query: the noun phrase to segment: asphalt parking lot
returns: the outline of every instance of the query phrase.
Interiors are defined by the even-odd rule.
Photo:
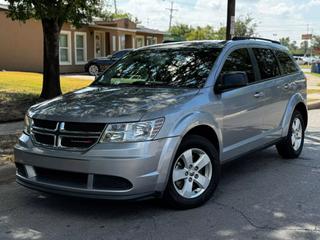
[[[290,239],[320,239],[320,110],[311,110],[310,115],[310,121],[304,151],[300,158],[295,160],[284,160],[279,157],[274,147],[250,155],[223,167],[223,174],[221,183],[214,197],[205,205],[199,208],[185,211],[176,211],[169,208],[157,200],[152,200],[140,202],[113,202],[63,197],[43,194],[23,188],[15,183],[13,176],[9,178],[0,177],[0,239],[118,239]]]

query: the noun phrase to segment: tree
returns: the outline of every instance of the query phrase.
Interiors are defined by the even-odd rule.
[[[213,28],[211,26],[207,25],[207,26],[202,28],[198,26],[197,28],[190,30],[192,31],[186,34],[186,39],[189,40],[209,40],[216,39],[215,36],[215,32]]]
[[[40,97],[46,99],[52,98],[61,94],[59,63],[59,35],[64,22],[69,22],[78,28],[83,24],[89,23],[92,19],[99,11],[100,0],[7,0],[9,3],[9,7],[8,16],[14,20],[18,20],[24,22],[29,19],[34,19],[41,20],[43,32],[43,82],[42,91]]]
[[[282,37],[284,38],[280,38],[279,40],[282,45],[287,47],[291,52],[295,52],[298,48],[297,46],[297,42],[296,41],[292,41],[292,43],[289,37]]]
[[[204,39],[211,40],[224,40],[226,35],[226,27],[221,27],[215,31],[213,27],[209,25],[202,27],[198,26],[194,28],[185,24],[177,24],[179,25],[172,26],[170,30],[170,36],[177,40],[206,40]],[[235,24],[235,36],[250,37],[256,35],[256,29],[257,25],[254,21],[254,19],[249,16],[243,17],[239,17]]]
[[[320,54],[320,35],[317,36],[316,34],[315,36],[313,36],[312,46],[315,52],[319,54]]]
[[[248,15],[245,17],[239,17],[235,23],[235,36],[240,37],[252,37],[256,35],[256,31],[257,25],[254,21],[254,19]]]
[[[186,36],[192,32],[193,30],[194,29],[190,26],[186,24],[179,24],[172,26],[170,29],[170,34],[174,39],[181,40],[186,40]]]

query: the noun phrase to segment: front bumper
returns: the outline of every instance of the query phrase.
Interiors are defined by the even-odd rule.
[[[58,150],[36,146],[32,142],[29,136],[23,134],[20,138],[18,143],[15,147],[15,160],[17,167],[17,182],[27,187],[42,191],[68,195],[93,198],[116,199],[134,199],[163,192],[167,182],[169,169],[179,143],[180,143],[180,137],[166,138],[152,141],[133,143],[117,143],[97,144],[90,149],[84,152],[62,150]]]

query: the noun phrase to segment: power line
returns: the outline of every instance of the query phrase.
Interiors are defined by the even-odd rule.
[[[171,2],[171,6],[172,7],[168,8],[165,9],[170,11],[170,13],[169,26],[169,30],[170,30],[172,25],[173,13],[174,11],[178,11],[178,9],[174,9],[173,6],[174,4],[172,0]]]
[[[115,14],[119,13],[118,12],[117,7],[117,0],[114,0],[114,1]]]

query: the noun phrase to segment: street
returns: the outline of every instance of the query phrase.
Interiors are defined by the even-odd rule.
[[[309,125],[303,153],[299,159],[291,160],[284,160],[279,157],[274,147],[255,153],[233,162],[223,167],[221,182],[214,197],[202,207],[185,211],[178,211],[171,209],[158,200],[152,200],[137,202],[112,202],[100,200],[93,200],[65,197],[43,194],[21,187],[14,182],[14,178],[6,179],[0,178],[0,239],[97,239],[320,239],[320,210],[319,206],[320,192],[320,110],[311,110],[309,114]]]

